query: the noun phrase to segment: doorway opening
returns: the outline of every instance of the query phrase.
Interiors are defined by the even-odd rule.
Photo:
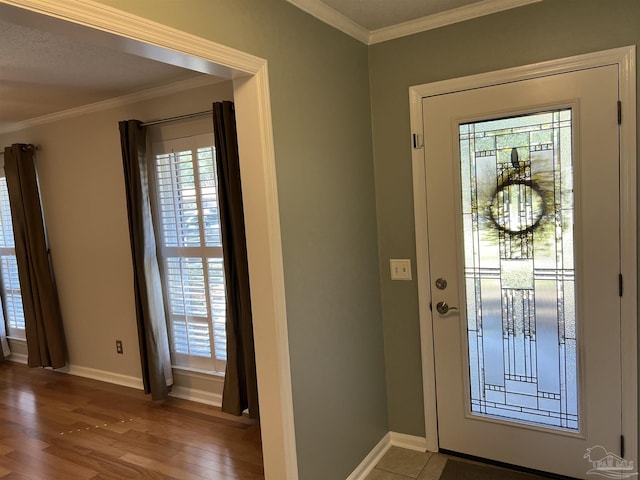
[[[479,389],[476,406],[479,411],[474,411],[470,381],[456,376],[444,376],[439,368],[436,350],[444,343],[438,329],[467,324],[466,313],[472,306],[461,292],[440,289],[440,267],[434,266],[431,255],[437,257],[435,236],[444,224],[461,224],[450,231],[459,244],[467,226],[456,220],[455,213],[460,206],[460,198],[452,200],[451,205],[441,207],[446,211],[434,223],[433,209],[429,211],[429,197],[435,193],[430,188],[430,175],[439,178],[441,183],[452,184],[439,175],[448,170],[460,185],[460,168],[459,159],[464,135],[469,136],[468,125],[481,126],[506,117],[515,118],[541,112],[565,112],[589,108],[586,103],[576,100],[578,96],[571,91],[571,86],[563,93],[554,98],[531,97],[529,104],[507,100],[519,98],[518,84],[545,85],[541,91],[551,91],[547,84],[551,77],[568,76],[569,82],[583,82],[577,78],[597,70],[601,72],[610,71],[607,75],[615,81],[613,102],[607,106],[613,125],[611,136],[620,152],[610,159],[609,165],[617,173],[612,186],[619,188],[620,208],[620,234],[619,253],[614,260],[624,281],[625,287],[616,309],[620,315],[618,340],[620,352],[620,368],[618,393],[620,414],[611,421],[619,422],[624,443],[624,458],[635,462],[637,458],[637,322],[636,184],[635,64],[635,48],[628,47],[489,73],[412,87],[410,91],[412,132],[418,140],[413,152],[414,206],[415,215],[423,372],[427,442],[429,449],[448,448],[443,424],[439,416],[450,401],[462,405],[457,415],[460,419],[469,419],[474,415],[495,418],[472,419],[471,423],[492,422],[499,425],[502,421],[496,418],[495,403],[487,397],[505,397],[505,409],[513,409],[513,401],[532,401],[528,392],[513,392],[507,402],[507,394],[494,379],[489,379],[492,369],[475,368]],[[489,155],[489,149],[481,149],[472,153],[475,159],[485,156],[496,158],[504,153],[505,162],[497,161],[496,166],[503,165],[504,175],[493,178],[493,196],[488,194],[486,209],[472,203],[487,223],[493,225],[496,239],[502,239],[508,248],[497,257],[506,260],[507,281],[513,283],[506,293],[520,300],[512,305],[528,305],[535,310],[535,304],[529,305],[525,300],[534,287],[534,274],[532,270],[532,286],[522,284],[530,276],[521,268],[527,261],[528,251],[514,257],[511,250],[514,245],[522,247],[524,237],[534,232],[550,213],[545,208],[546,190],[527,168],[528,155],[540,147],[536,142],[519,145],[518,137],[525,130],[511,133],[509,141],[515,145],[499,145]],[[480,90],[498,92],[498,96],[483,105],[484,111],[447,110],[448,117],[433,134],[436,122],[426,120],[427,112],[439,105],[435,99],[464,98],[467,105],[475,104]],[[504,336],[503,319],[526,317],[524,313],[504,316],[504,290],[498,287],[497,294],[498,301],[479,306],[490,326],[493,311],[500,340],[514,345],[525,338],[523,327],[521,339],[516,330],[507,328]],[[460,281],[460,290],[470,292],[469,286],[486,283],[485,287],[490,288],[491,279],[473,279],[474,268],[466,269],[472,263],[460,269],[453,265],[447,275],[468,279],[469,285],[464,281]],[[519,371],[526,363],[506,365],[509,358],[503,356],[500,362],[505,367],[513,367],[513,379],[509,379],[509,388],[531,387],[533,377]],[[564,436],[587,438],[577,416],[568,415],[565,403],[565,410],[557,412],[561,417],[564,412]],[[464,333],[456,337],[447,337],[446,346],[465,353],[472,348],[466,327]],[[444,383],[455,384],[460,387],[453,396],[438,400],[438,389]],[[519,423],[530,423],[529,415],[538,415],[519,404]],[[551,406],[557,399],[543,393],[540,398],[536,389],[536,402]],[[446,137],[441,150],[432,150],[433,140]],[[624,115],[619,127],[616,121],[617,99]],[[592,379],[587,401],[597,388],[597,382]],[[522,435],[518,430],[512,437],[513,445],[522,440]],[[464,261],[464,253],[458,253],[451,264]],[[578,346],[577,363],[584,360],[583,353]],[[584,475],[589,468],[588,461],[577,474]],[[613,413],[598,412],[605,422]],[[617,298],[617,270],[612,279]],[[472,220],[467,227],[472,238],[474,233]],[[433,166],[439,160],[443,170],[434,170]],[[545,155],[536,153],[538,166]],[[576,399],[574,411],[580,410],[580,400]],[[481,277],[487,273],[480,268],[476,272]],[[533,345],[523,341],[521,345],[524,349]],[[522,275],[512,275],[514,266]],[[460,312],[453,310],[450,305],[462,308]],[[620,445],[611,445],[610,450],[619,449]],[[528,424],[529,429],[545,430]],[[432,137],[421,139],[432,131]],[[619,178],[616,164],[619,157]],[[471,370],[467,359],[466,371]],[[553,338],[549,344],[559,343]],[[523,207],[521,216],[517,207]],[[543,286],[544,280],[536,285]],[[600,321],[606,321],[606,314]],[[505,378],[503,368],[501,378]]]
[[[263,443],[265,476],[276,478],[297,478],[297,467],[289,360],[281,244],[267,65],[265,60],[195,36],[104,5],[72,0],[59,4],[38,0],[2,0],[0,10],[4,18],[14,18],[22,24],[63,34],[76,40],[98,43],[120,51],[226,79],[232,80],[236,112],[239,148],[241,153],[241,177],[245,189],[244,206],[254,319],[254,330],[257,370],[262,417],[261,426]]]

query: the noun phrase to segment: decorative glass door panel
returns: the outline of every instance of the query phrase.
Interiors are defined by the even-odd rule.
[[[459,125],[465,277],[471,413],[540,426],[578,430],[578,393],[573,218],[572,115],[571,108]]]
[[[433,345],[433,391],[425,389],[427,405],[435,405],[435,418],[430,416],[428,434],[437,430],[438,448],[575,478],[590,479],[584,454],[596,444],[621,457],[635,451],[634,446],[623,453],[619,440],[623,427],[623,388],[621,364],[620,229],[619,136],[617,112],[620,73],[616,64],[431,95],[422,97],[424,148],[425,223],[416,233],[427,236],[422,246],[427,252],[431,330],[425,329],[425,346]]]

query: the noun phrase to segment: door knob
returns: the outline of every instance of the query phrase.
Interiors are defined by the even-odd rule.
[[[458,310],[458,308],[456,307],[451,307],[445,302],[440,301],[436,305],[436,309],[439,313],[443,315],[447,313],[451,310]]]

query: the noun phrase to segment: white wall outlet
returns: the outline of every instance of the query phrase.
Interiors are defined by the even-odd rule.
[[[411,259],[390,259],[391,279],[394,280],[412,280],[411,265]]]

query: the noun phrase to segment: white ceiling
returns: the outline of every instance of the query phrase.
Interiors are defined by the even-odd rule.
[[[98,102],[201,75],[196,72],[113,50],[109,48],[71,39],[65,36],[10,22],[0,16],[0,131],[7,129],[10,125],[77,107]]]
[[[538,2],[543,0],[287,0],[287,1],[317,18],[367,44],[373,44],[436,28],[532,3]]]
[[[323,0],[324,3],[368,30],[371,31],[443,12],[474,3],[478,3],[483,0]]]
[[[104,44],[99,45],[68,37],[61,31],[23,11],[0,5],[0,100],[0,132],[9,130],[25,122],[59,112],[199,76],[201,73],[119,51]],[[297,7],[340,30],[368,44],[375,43],[542,0],[286,0]]]

